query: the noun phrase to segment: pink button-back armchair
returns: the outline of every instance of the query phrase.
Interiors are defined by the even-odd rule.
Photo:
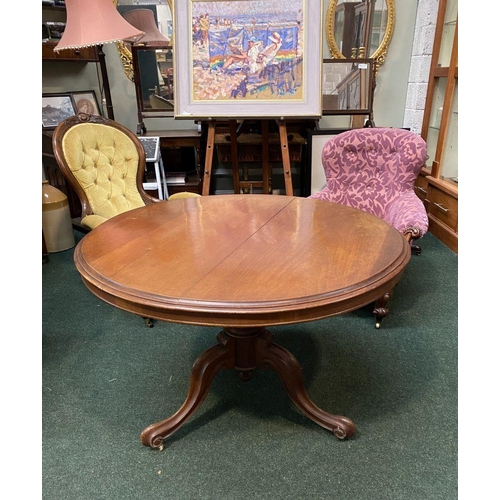
[[[327,141],[322,151],[322,162],[326,179],[326,186],[311,197],[341,204],[363,210],[383,219],[392,225],[405,236],[412,248],[412,253],[419,255],[421,248],[413,243],[428,231],[428,219],[425,207],[414,191],[414,184],[427,156],[426,142],[417,134],[405,130],[393,128],[361,128],[347,131],[334,136]],[[375,303],[374,313],[377,317],[377,327],[380,327],[380,320],[388,314],[387,303],[391,295],[390,291]]]

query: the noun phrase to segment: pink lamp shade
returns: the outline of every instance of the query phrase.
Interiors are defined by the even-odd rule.
[[[74,49],[117,42],[123,40],[134,42],[143,37],[145,33],[137,29],[126,21],[117,10],[112,0],[65,0],[67,17],[66,27],[62,36],[54,51],[58,51],[66,49]]]
[[[140,44],[163,45],[170,45],[169,41],[159,30],[156,24],[153,11],[149,9],[134,9],[123,14],[123,17],[133,26],[146,34],[138,41]]]

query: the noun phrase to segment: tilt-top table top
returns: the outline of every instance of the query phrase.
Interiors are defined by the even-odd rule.
[[[108,303],[146,317],[189,324],[241,327],[294,323],[322,318],[356,309],[377,299],[398,281],[410,257],[409,245],[399,232],[385,222],[364,212],[328,202],[296,197],[260,195],[231,195],[191,198],[159,203],[116,216],[86,235],[75,249],[75,263],[85,283],[93,293]]]

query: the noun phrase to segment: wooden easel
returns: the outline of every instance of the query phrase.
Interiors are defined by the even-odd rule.
[[[234,119],[229,122],[230,129],[231,151],[231,159],[233,174],[234,193],[240,193],[241,188],[245,189],[251,186],[262,187],[264,194],[270,194],[269,171],[269,119],[261,119],[262,143],[262,181],[250,181],[240,180],[239,174],[238,151],[238,127],[237,120]],[[277,119],[276,122],[278,124],[282,159],[285,188],[285,194],[288,196],[293,196],[293,188],[286,122],[282,119]],[[208,124],[207,141],[202,193],[203,197],[209,195],[217,122],[216,120],[210,120]]]

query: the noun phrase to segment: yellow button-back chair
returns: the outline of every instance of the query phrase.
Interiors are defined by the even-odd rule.
[[[183,192],[178,192],[173,194],[168,197],[169,200],[182,199],[194,197],[198,197],[202,196],[198,194],[193,192],[181,191]]]
[[[91,230],[107,220],[123,212],[161,201],[147,194],[143,187],[146,164],[143,145],[132,132],[115,121],[102,117],[80,113],[61,122],[55,130],[53,136],[53,148],[56,160],[63,174],[78,195],[82,206],[81,225],[84,229]],[[152,319],[144,318],[147,326],[153,327]]]
[[[53,136],[53,150],[60,169],[79,197],[82,207],[81,224],[83,228],[91,230],[103,222],[123,212],[160,201],[146,193],[143,187],[143,182],[146,165],[144,148],[133,132],[116,122],[107,118],[80,113],[61,122],[55,130]]]

